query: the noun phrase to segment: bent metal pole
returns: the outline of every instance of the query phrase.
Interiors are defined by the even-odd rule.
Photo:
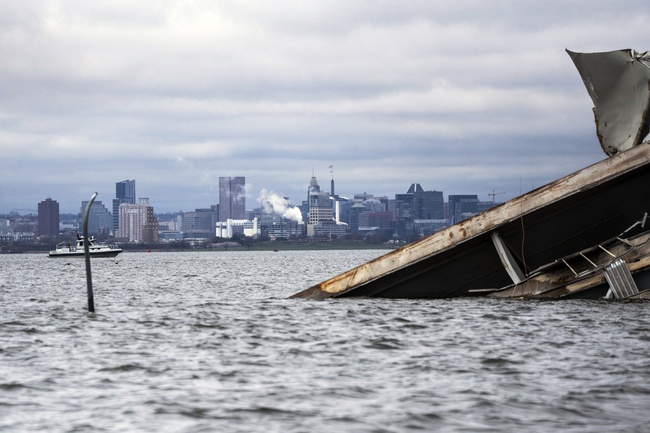
[[[88,203],[85,209],[83,224],[84,248],[85,263],[86,273],[87,291],[88,301],[88,312],[95,312],[94,303],[94,298],[92,285],[92,281],[90,259],[89,245],[88,228],[88,221],[90,209],[94,201],[98,194],[99,193],[95,192]]]

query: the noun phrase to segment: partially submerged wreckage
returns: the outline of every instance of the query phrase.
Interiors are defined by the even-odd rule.
[[[567,51],[577,68],[593,101],[597,135],[601,145],[608,158],[473,217],[327,280],[292,296],[296,298],[322,299],[339,297],[440,298],[468,296],[485,296],[497,298],[585,298],[650,299],[650,196],[650,142],[642,142],[649,132],[650,90],[650,54],[628,50],[599,53],[578,53]]]

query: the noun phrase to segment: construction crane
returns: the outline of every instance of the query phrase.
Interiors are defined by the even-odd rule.
[[[492,201],[493,205],[495,203],[495,199],[496,195],[505,194],[505,192],[495,192],[495,190],[493,190],[492,193],[488,193],[487,195],[492,197]]]

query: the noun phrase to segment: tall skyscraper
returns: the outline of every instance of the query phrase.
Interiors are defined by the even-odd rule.
[[[119,225],[119,205],[123,203],[134,204],[136,203],[135,179],[133,180],[126,180],[116,183],[116,192],[115,199],[113,199],[113,228],[113,233],[117,232]]]
[[[308,189],[308,205],[307,236],[314,236],[316,233],[316,226],[323,223],[330,224],[335,224],[331,200],[329,194],[320,191],[320,187],[315,176],[312,176]]]
[[[101,201],[94,201],[91,206],[88,218],[88,231],[89,235],[96,235],[107,236],[110,234],[112,227],[112,218],[111,214],[102,203]],[[83,218],[88,201],[82,201],[79,216]]]
[[[219,177],[219,221],[226,222],[228,219],[241,220],[245,219],[245,177],[240,176],[236,177]]]
[[[158,241],[158,222],[154,214],[154,208],[149,203],[149,198],[140,198],[138,204],[122,203],[119,207],[118,213],[119,221],[119,228],[116,233],[116,237],[129,240],[131,242],[139,242],[150,243]]]
[[[323,221],[333,221],[333,214],[332,205],[328,194],[320,191],[320,187],[315,176],[312,176],[308,190],[309,215],[307,223],[313,225]]]
[[[38,236],[51,236],[56,237],[59,233],[59,203],[51,198],[48,198],[38,204]]]

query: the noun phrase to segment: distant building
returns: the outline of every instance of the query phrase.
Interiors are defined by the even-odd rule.
[[[420,184],[413,183],[408,189],[406,193],[396,194],[395,197],[396,214],[397,220],[408,220],[412,219],[412,213],[411,209],[413,200],[413,197],[416,192],[424,192],[424,190]]]
[[[158,242],[158,222],[154,214],[154,208],[149,203],[149,198],[140,198],[137,204],[132,204],[124,203],[120,204],[118,212],[119,226],[116,237],[131,242],[151,243]]]
[[[409,188],[406,193],[395,195],[394,211],[398,220],[403,219],[407,220],[420,219],[440,219],[444,218],[444,200],[442,191],[426,191],[418,184],[413,183]]]
[[[331,222],[335,223],[334,218],[334,214],[329,194],[320,191],[320,187],[315,176],[312,176],[308,189],[308,195],[307,199],[308,205],[307,236],[314,236],[316,233],[315,226],[320,223],[327,223]]]
[[[218,220],[218,212],[214,207],[209,209],[197,209],[193,212],[185,212],[182,216],[181,230],[184,239],[210,239],[215,237],[215,225]]]
[[[492,201],[482,201],[478,203],[477,204],[477,212],[480,213],[484,212],[496,206],[496,202]]]
[[[342,208],[342,216],[341,220],[349,224],[349,228],[352,233],[358,232],[362,228],[375,227],[379,222],[383,226],[388,226],[395,217],[393,211],[389,217],[385,212],[388,210],[389,200],[386,196],[375,196],[370,193],[365,192],[354,194],[354,199],[346,203]]]
[[[133,180],[126,180],[116,183],[116,194],[112,204],[113,220],[113,233],[117,232],[119,225],[119,205],[123,203],[132,204],[136,204],[136,194],[135,179]]]
[[[287,218],[275,213],[271,214],[261,211],[258,218],[260,229],[260,234],[263,236],[268,236],[271,240],[275,240],[279,238],[289,238],[302,236],[306,225],[301,221],[294,219]]]
[[[245,219],[245,177],[237,176],[239,177],[219,177],[219,221],[224,222],[230,219],[237,220],[241,220]]]
[[[6,219],[0,218],[0,244],[11,243],[14,239],[14,230],[11,224],[11,219]]]
[[[291,220],[285,220],[284,221],[276,222],[264,227],[264,232],[271,240],[275,240],[279,238],[284,238],[288,239],[294,237],[298,237],[302,235],[303,228],[304,224]]]
[[[51,198],[48,198],[38,204],[38,236],[47,236],[56,237],[59,233],[59,203]]]
[[[382,212],[386,210],[385,204],[383,202],[376,198],[369,198],[365,200],[362,203],[365,207],[367,211],[372,212]]]
[[[427,236],[432,234],[448,226],[448,219],[415,219],[413,222],[413,230],[421,237]]]
[[[101,201],[94,201],[91,206],[88,218],[88,234],[97,236],[106,237],[113,232],[113,219],[111,214],[102,203]],[[82,201],[80,211],[80,219],[82,221],[88,201]]]
[[[362,193],[360,193],[354,194],[353,199],[356,202],[361,202],[374,198],[374,195],[370,193],[364,192]]]
[[[444,200],[442,191],[437,191],[420,191],[413,194],[411,205],[411,217],[414,219],[442,219],[444,216]]]
[[[356,203],[351,206],[350,211],[350,215],[349,219],[350,229],[353,233],[358,231],[360,227],[365,226],[360,222],[361,218],[361,215],[368,211],[362,203]]]
[[[350,225],[350,210],[354,203],[346,197],[342,197],[338,196],[333,196],[334,204],[334,208],[335,220],[338,222],[343,222]]]
[[[349,228],[348,224],[339,222],[339,223],[333,220],[326,221],[321,221],[311,226],[312,234],[311,236],[332,238],[338,238],[344,236],[349,232]],[[308,233],[309,236],[309,230]]]
[[[455,224],[478,213],[478,206],[479,200],[477,195],[449,195],[448,202],[449,219],[451,224]]]
[[[382,211],[364,211],[359,214],[358,225],[360,227],[376,227],[382,229],[390,228],[393,217],[392,212]]]
[[[226,221],[220,221],[216,223],[215,228],[216,228],[215,233],[216,237],[221,238],[231,238],[236,234],[257,238],[261,232],[258,223],[258,219],[254,217],[253,221],[244,219],[238,220],[229,219]]]

